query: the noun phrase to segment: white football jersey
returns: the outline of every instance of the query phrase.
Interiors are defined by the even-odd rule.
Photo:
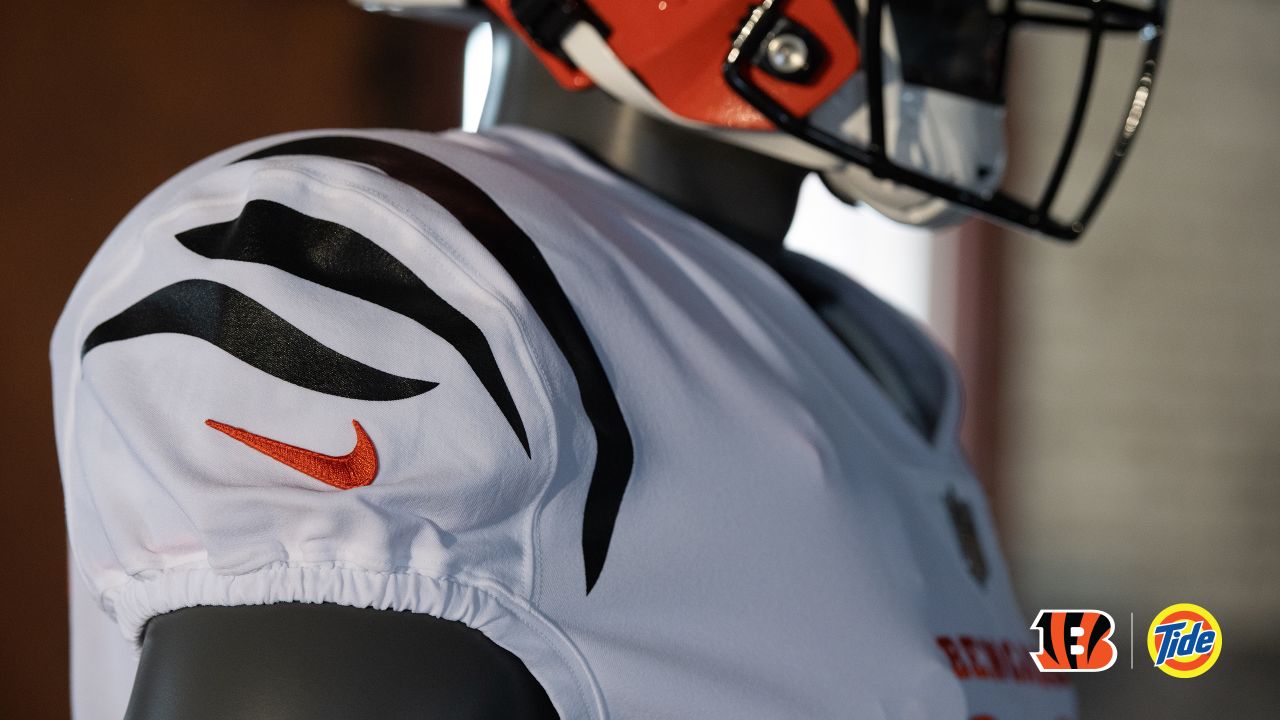
[[[1060,720],[1074,716],[1073,693],[1057,676],[1036,673],[1027,654],[1034,639],[1015,603],[984,498],[956,443],[961,394],[949,362],[912,323],[833,270],[792,258],[793,272],[826,307],[826,323],[772,268],[706,226],[596,165],[560,140],[526,130],[500,129],[483,134],[346,131],[300,133],[248,143],[198,163],[155,191],[122,222],[87,268],[57,326],[52,345],[57,429],[73,563],[73,698],[78,719],[118,717],[132,682],[134,646],[148,618],[183,607],[299,601],[412,611],[466,623],[522,659],[564,718],[845,718],[885,720]],[[879,361],[903,368],[922,417],[909,420],[865,367]],[[840,339],[839,329],[873,338],[885,357],[857,359]]]

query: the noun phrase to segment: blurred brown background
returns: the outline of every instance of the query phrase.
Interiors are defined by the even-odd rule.
[[[6,494],[0,506],[0,546],[8,548],[0,589],[0,718],[59,718],[68,717],[65,546],[61,497],[53,442],[47,343],[61,306],[92,253],[124,214],[150,190],[185,166],[214,151],[269,133],[316,127],[398,126],[437,129],[457,124],[463,33],[361,12],[338,0],[220,0],[213,2],[137,0],[121,3],[23,1],[0,3],[0,211],[4,225],[0,257],[0,443]]]
[[[1280,484],[1280,245],[1274,238],[1280,215],[1273,193],[1280,187],[1280,83],[1280,4],[1265,0],[1175,0],[1169,54],[1143,139],[1117,192],[1081,248],[1067,249],[978,225],[945,242],[958,243],[957,350],[969,381],[970,446],[993,492],[1010,560],[1029,614],[1039,607],[1095,607],[1110,611],[1120,623],[1122,662],[1109,672],[1079,680],[1083,718],[1280,718],[1276,614],[1280,601]],[[54,321],[77,276],[106,234],[145,193],[192,161],[235,143],[274,132],[315,127],[397,126],[436,130],[457,124],[464,32],[360,13],[341,0],[135,0],[126,3],[40,2],[0,2],[0,273],[0,408],[0,452],[6,461],[0,535],[9,562],[0,589],[0,718],[60,718],[68,716],[65,547],[61,499],[53,443],[46,347]],[[1127,624],[1133,611],[1139,637],[1157,609],[1181,600],[1202,603],[1223,621],[1226,651],[1212,673],[1196,680],[1173,680],[1150,668],[1139,647],[1134,671],[1127,668]],[[1075,88],[1073,76],[1031,62],[1018,67],[1014,80],[1042,99],[1036,111],[1014,119],[1015,144],[1055,130],[1049,111]],[[1110,139],[1116,117],[1088,134],[1095,149]],[[1122,83],[1097,102],[1121,102]]]

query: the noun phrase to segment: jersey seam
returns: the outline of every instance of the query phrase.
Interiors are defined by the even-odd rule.
[[[92,383],[84,383],[85,390],[92,394],[95,400],[102,409],[104,418],[116,432],[125,447],[131,455],[138,456],[138,452],[113,415],[106,410],[106,406]],[[190,516],[169,490],[169,488],[148,470],[147,475],[161,490],[180,513],[191,528],[197,527]],[[134,574],[128,570],[122,556],[113,543],[109,533],[104,532],[103,536],[118,565],[130,578]],[[104,516],[93,493],[87,491],[89,485],[86,481],[83,485],[100,522]],[[76,451],[79,467],[83,467],[83,463],[77,442]],[[98,594],[104,598],[109,589],[104,589]],[[94,588],[91,582],[88,587]]]
[[[555,465],[559,455],[559,440],[554,430],[556,424],[551,401],[550,383],[544,369],[547,358],[530,339],[532,334],[528,323],[507,298],[494,290],[483,279],[483,274],[461,256],[453,245],[432,230],[429,218],[401,204],[367,183],[337,177],[311,167],[288,166],[276,163],[252,170],[252,174],[280,174],[302,178],[335,191],[352,193],[387,210],[414,234],[427,240],[463,274],[471,284],[502,307],[530,361],[531,369],[536,379],[543,419],[551,430],[546,433],[548,448],[547,472],[539,490],[536,503],[530,515],[527,537],[530,548],[530,565],[527,578],[531,603],[540,595],[540,570],[543,558],[541,544],[536,528],[547,493],[556,474]],[[250,194],[242,191],[177,201],[167,210],[152,217],[122,241],[133,240],[105,275],[109,277],[121,277],[120,268],[146,254],[143,239],[155,233],[156,226],[169,222],[195,208],[206,209],[243,204]],[[347,167],[357,167],[367,172],[377,173],[390,182],[404,184],[362,163],[331,159]],[[109,289],[117,286],[105,284],[86,301],[90,307]],[[196,187],[215,173],[227,170],[224,166],[194,180],[191,187]],[[87,323],[85,313],[75,335],[80,338]],[[83,364],[77,360],[76,382],[81,379]],[[248,182],[237,187],[251,186]]]
[[[543,567],[542,545],[539,534],[541,517],[549,499],[550,479],[533,509],[530,527],[529,541],[534,558],[535,570],[531,578],[530,601],[536,605],[541,603],[543,588],[542,578],[537,569]],[[524,168],[503,158],[493,157],[476,148],[461,142],[450,143],[450,147],[458,148],[461,154],[477,156],[518,173],[529,175]],[[492,199],[495,205],[503,212],[507,212],[499,202],[497,197],[477,182],[477,187]],[[540,375],[543,360],[531,347],[531,353],[538,357]],[[549,396],[549,385],[543,376],[543,386]],[[438,161],[457,171],[453,166],[443,160]],[[551,449],[558,454],[559,448],[558,443]],[[523,231],[527,232],[524,227],[517,225]],[[516,224],[514,216],[511,223]],[[480,137],[475,134],[469,137]],[[537,248],[540,254],[543,249]],[[528,237],[532,243],[532,236]]]
[[[542,414],[547,426],[554,429],[556,425],[551,402],[550,384],[544,370],[545,357],[531,340],[530,326],[508,299],[482,281],[483,275],[460,255],[452,245],[431,229],[428,219],[401,204],[366,183],[339,178],[311,168],[274,164],[267,167],[255,169],[254,174],[278,173],[302,177],[333,190],[352,193],[389,211],[414,234],[424,238],[448,258],[453,265],[466,276],[470,284],[501,305],[519,337],[519,343],[528,355],[533,373],[537,378]],[[558,439],[554,431],[545,432],[548,445],[547,473],[539,490],[537,502],[530,516],[528,538],[530,545],[530,567],[528,573],[529,601],[534,602],[540,588],[539,569],[542,564],[541,546],[536,528],[547,493],[556,474],[554,467],[559,454]],[[169,219],[194,206],[207,207],[240,203],[245,199],[238,195],[187,201],[152,219],[139,232],[140,236],[148,232],[154,225]],[[379,172],[360,163],[333,159],[347,166],[355,166],[370,172]],[[390,176],[381,175],[391,182],[404,185]]]
[[[464,273],[472,285],[479,288],[504,308],[507,316],[516,327],[521,345],[529,355],[533,371],[538,379],[544,419],[548,427],[554,429],[556,424],[551,401],[550,384],[543,370],[545,359],[530,339],[530,328],[521,313],[503,296],[492,289],[482,279],[482,274],[463,258],[452,245],[431,229],[430,223],[423,217],[367,184],[339,179],[310,168],[276,166],[255,171],[265,173],[275,171],[302,176],[335,190],[352,192],[389,210],[414,233],[423,237],[449,258],[457,269]],[[557,433],[549,430],[546,434],[549,447],[547,473],[538,494],[537,502],[530,516],[528,538],[530,544],[529,601],[535,602],[540,592],[539,571],[542,563],[541,546],[536,528],[547,493],[556,474],[555,465],[559,452]],[[364,164],[350,161],[334,160],[341,163],[367,168]],[[411,187],[383,173],[385,179],[406,187]],[[439,205],[430,196],[418,191],[424,197]],[[457,222],[457,218],[444,210],[445,214]]]
[[[521,297],[501,293],[487,279],[492,273],[482,272],[457,250],[462,246],[441,235],[436,229],[442,211],[450,223],[459,221],[428,194],[420,195],[431,203],[404,203],[360,179],[334,175],[322,168],[274,163],[253,168],[244,181],[222,190],[214,182],[212,193],[193,197],[194,192],[210,186],[212,177],[231,168],[223,164],[193,178],[183,187],[176,187],[163,198],[169,209],[144,219],[116,240],[118,251],[102,258],[110,263],[97,272],[100,282],[79,304],[89,309],[123,288],[137,287],[126,270],[146,256],[148,248],[173,234],[156,230],[170,223],[179,222],[186,212],[239,205],[256,196],[270,197],[271,189],[254,188],[253,174],[279,172],[306,186],[314,182],[318,190],[352,194],[355,201],[363,201],[385,209],[414,236],[428,241],[473,287],[506,311],[505,326],[517,333],[513,338],[527,360],[523,371],[537,378],[531,387],[535,405],[539,406],[545,425],[547,457],[543,465],[546,470],[528,519],[529,564],[526,576],[528,595],[514,593],[496,580],[484,582],[504,589],[501,595],[450,576],[435,576],[407,566],[377,571],[341,561],[304,563],[275,560],[247,572],[267,571],[271,568],[335,568],[376,576],[416,576],[462,588],[471,588],[491,599],[508,614],[515,617],[545,645],[557,645],[547,637],[558,637],[577,659],[580,672],[571,672],[576,692],[597,717],[607,717],[607,709],[589,666],[565,633],[536,609],[542,594],[543,551],[539,528],[549,489],[555,485],[562,445],[551,399],[553,386],[546,369],[554,353],[533,341],[535,322],[517,310]],[[187,562],[187,567],[147,568],[130,573],[114,546],[110,550],[127,578],[95,593],[116,603],[125,587],[182,573],[224,575],[206,564],[208,559]],[[69,371],[72,380],[68,403],[75,408],[75,387],[84,383],[83,364],[77,356]],[[90,317],[99,313],[83,312],[72,339],[82,338]],[[359,171],[378,173],[377,169],[355,162],[336,160],[346,167],[356,166]],[[551,647],[563,666],[573,667],[560,647]],[[512,610],[513,604],[539,620],[535,624]],[[151,476],[173,502],[174,497],[160,477]],[[378,176],[410,189],[413,188],[382,173]],[[473,236],[463,228],[463,240],[475,243]],[[90,495],[88,499],[98,515],[97,504]],[[189,524],[191,517],[175,503]],[[108,418],[117,431],[121,430],[113,418]],[[84,466],[77,450],[77,465]],[[460,151],[473,152],[470,148],[460,147]]]

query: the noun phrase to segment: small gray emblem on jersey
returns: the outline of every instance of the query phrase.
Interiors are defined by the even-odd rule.
[[[961,499],[952,488],[946,495],[946,504],[953,528],[968,570],[979,585],[985,585],[989,572],[988,565],[982,547],[972,509],[969,503]]]

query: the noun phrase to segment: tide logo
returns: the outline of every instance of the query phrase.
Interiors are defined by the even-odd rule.
[[[1147,637],[1148,650],[1155,666],[1167,674],[1179,678],[1192,678],[1207,672],[1216,662],[1222,650],[1222,630],[1216,619],[1205,608],[1189,603],[1179,603],[1166,608],[1157,614],[1150,627]]]
[[[1115,662],[1118,654],[1116,647],[1110,639],[1116,624],[1107,612],[1095,610],[1040,610],[1031,628],[1039,633],[1040,650],[1030,655],[1041,672],[1099,672],[1110,668]]]

